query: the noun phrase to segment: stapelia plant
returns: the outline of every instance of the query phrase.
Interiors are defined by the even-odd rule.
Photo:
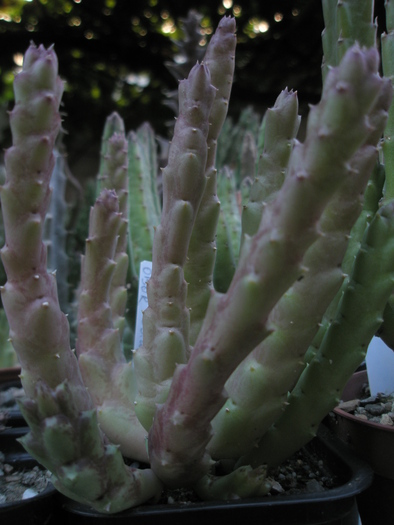
[[[362,198],[378,157],[377,145],[384,130],[392,92],[391,82],[378,76],[379,56],[376,50],[352,47],[326,76],[321,102],[310,110],[305,141],[301,145],[295,139],[299,123],[296,94],[285,89],[265,119],[264,148],[243,216],[241,248],[238,264],[227,292],[219,293],[212,286],[215,257],[215,233],[220,207],[216,191],[215,151],[218,137],[226,115],[234,70],[235,22],[230,18],[222,19],[201,64],[194,66],[179,88],[179,110],[167,166],[163,171],[163,208],[153,241],[152,276],[148,284],[149,306],[144,315],[144,337],[131,362],[126,361],[121,346],[122,310],[126,302],[127,246],[127,144],[122,127],[118,125],[105,150],[105,172],[111,172],[116,190],[103,188],[91,212],[90,230],[82,263],[76,356],[69,346],[69,325],[58,304],[55,273],[48,273],[42,231],[50,197],[50,177],[54,165],[53,147],[60,125],[59,107],[63,85],[57,74],[57,60],[53,49],[31,46],[25,56],[23,71],[15,78],[15,106],[10,116],[14,144],[6,153],[6,180],[1,192],[6,239],[2,256],[8,279],[1,293],[9,321],[11,338],[22,367],[21,377],[27,396],[21,407],[32,432],[22,440],[26,449],[51,471],[58,490],[103,512],[115,512],[156,498],[164,487],[192,486],[205,498],[232,498],[260,495],[268,491],[264,466],[283,459],[312,438],[321,419],[336,403],[346,381],[362,358],[393,288],[394,233],[393,204],[389,201],[373,218],[356,257],[353,273],[346,280],[341,267],[353,226],[362,211]],[[324,314],[345,281],[347,285],[340,302],[340,314],[327,331],[315,356],[311,346]],[[150,464],[150,469],[125,466],[122,455]],[[227,473],[215,476],[215,462],[226,458]]]

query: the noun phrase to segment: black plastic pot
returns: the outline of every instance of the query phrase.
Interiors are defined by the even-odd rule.
[[[49,524],[52,517],[55,513],[55,509],[57,501],[57,491],[50,482],[47,487],[39,494],[31,498],[14,502],[0,504],[0,521],[3,524],[18,525],[42,525]],[[26,454],[14,454],[6,456],[6,463],[10,464],[19,469],[25,469],[30,468],[38,464],[32,457]]]
[[[325,491],[299,496],[271,496],[263,498],[234,501],[163,505],[142,506],[114,515],[103,515],[75,502],[65,499],[60,511],[62,523],[76,525],[98,525],[115,524],[158,525],[167,522],[173,525],[200,525],[204,520],[208,523],[231,523],[255,525],[358,525],[357,496],[368,488],[372,482],[373,474],[369,466],[351,453],[346,445],[322,427],[317,438],[309,445],[317,450],[342,480],[340,486]]]
[[[15,366],[6,368],[0,368],[0,384],[7,382],[14,381],[20,381],[19,377],[21,373],[21,367],[19,365]]]
[[[8,453],[23,453],[25,450],[23,446],[19,443],[18,439],[24,436],[29,430],[27,426],[25,421],[16,413],[10,413],[6,423],[7,427],[2,430],[0,428],[0,451],[5,451]]]
[[[17,440],[28,432],[29,429],[18,407],[12,408],[5,408],[3,413],[4,419],[2,419],[0,431],[0,451],[6,454],[26,453],[23,447]],[[11,387],[20,387],[20,380],[15,380],[6,382],[0,384],[0,390],[5,390]]]

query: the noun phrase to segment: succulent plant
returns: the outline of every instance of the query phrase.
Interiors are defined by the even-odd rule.
[[[181,39],[171,39],[177,51],[172,61],[166,61],[165,65],[168,70],[177,81],[187,77],[191,69],[197,61],[201,61],[204,55],[205,51],[202,41],[201,23],[203,16],[194,9],[189,9],[186,18],[180,18]],[[173,110],[176,115],[178,114],[178,90],[164,92],[167,98],[163,103]]]
[[[69,314],[69,294],[68,271],[68,257],[66,251],[66,243],[67,239],[66,222],[68,209],[65,198],[66,184],[65,164],[64,151],[55,148],[55,163],[51,178],[51,197],[50,206],[47,214],[44,235],[44,241],[47,246],[48,256],[48,270],[56,271],[57,277],[57,281],[59,302],[62,309],[65,313]]]
[[[60,124],[59,106],[64,85],[57,75],[57,60],[53,49],[31,46],[25,56],[23,70],[15,79],[15,106],[10,116],[14,145],[5,153],[6,179],[1,191],[6,241],[1,253],[8,280],[2,288],[3,302],[10,326],[10,335],[22,367],[21,379],[27,396],[20,406],[32,431],[22,441],[26,449],[52,472],[55,485],[64,494],[109,514],[157,498],[163,487],[192,486],[204,498],[233,498],[262,495],[267,492],[266,466],[279,462],[312,439],[322,418],[336,405],[347,379],[363,359],[368,343],[382,323],[382,316],[394,288],[394,202],[390,198],[379,207],[381,177],[391,177],[379,161],[379,145],[385,128],[393,90],[390,80],[379,75],[379,52],[373,47],[349,46],[341,60],[326,72],[321,102],[310,110],[304,143],[296,141],[298,122],[296,94],[285,89],[260,127],[249,200],[235,229],[241,232],[240,249],[222,292],[214,289],[215,237],[220,214],[219,192],[227,182],[234,198],[232,177],[217,180],[215,161],[218,138],[226,116],[234,71],[235,19],[223,18],[212,38],[202,63],[197,63],[179,86],[179,112],[166,166],[163,171],[163,205],[152,243],[152,275],[147,285],[148,307],[144,313],[143,343],[127,361],[122,348],[122,318],[125,306],[128,247],[127,237],[139,205],[126,209],[126,194],[140,191],[139,185],[127,185],[128,150],[137,144],[127,138],[116,116],[111,118],[103,154],[99,195],[91,211],[88,240],[82,264],[76,354],[70,349],[68,320],[59,307],[55,276],[48,271],[42,233],[50,196],[50,178],[54,163],[53,149]],[[122,455],[149,464],[148,468],[126,467]],[[214,467],[223,458],[229,470],[218,474]]]
[[[18,362],[17,356],[11,342],[9,338],[9,326],[7,318],[4,309],[0,309],[0,368],[6,368],[16,366]]]

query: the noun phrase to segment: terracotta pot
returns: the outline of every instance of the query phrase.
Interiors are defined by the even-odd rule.
[[[336,416],[335,429],[336,434],[342,439],[351,445],[355,452],[372,466],[376,474],[394,480],[394,426],[383,425],[358,418],[353,415],[343,411],[339,408],[335,408],[334,412]],[[342,401],[348,401],[354,399],[360,398],[364,385],[368,383],[367,371],[363,370],[354,374],[346,386],[342,396]]]
[[[370,488],[366,490],[358,500],[359,511],[363,525],[389,524],[393,522],[392,502],[394,498],[394,427],[372,422],[358,418],[351,414],[345,412],[338,407],[334,411],[334,418],[329,426],[339,437],[350,445],[359,457],[368,462],[375,472],[374,480]],[[360,398],[364,385],[368,383],[367,371],[363,370],[354,374],[343,392],[342,400],[347,401]]]

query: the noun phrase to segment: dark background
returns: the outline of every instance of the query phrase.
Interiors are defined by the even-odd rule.
[[[17,69],[15,59],[26,50],[31,41],[48,46],[53,43],[59,59],[61,76],[67,82],[64,97],[64,127],[68,133],[64,140],[67,147],[70,168],[81,179],[94,176],[97,169],[99,143],[106,116],[114,110],[118,111],[125,121],[127,130],[134,129],[148,119],[158,133],[165,136],[169,133],[166,124],[175,114],[164,104],[165,92],[176,88],[177,83],[164,64],[178,52],[173,40],[180,36],[179,21],[192,7],[203,15],[202,23],[206,29],[215,28],[223,14],[230,15],[236,12],[238,42],[236,60],[236,71],[229,113],[236,119],[241,109],[250,104],[262,115],[285,86],[298,91],[301,113],[306,114],[309,103],[317,103],[321,92],[321,62],[322,58],[321,33],[323,29],[321,0],[233,0],[232,7],[225,9],[226,0],[211,0],[188,2],[181,0],[35,0],[28,2],[20,0],[0,0],[0,100],[3,110],[0,120],[0,147],[8,147],[10,139],[5,110],[12,107],[12,78]],[[380,27],[384,27],[383,0],[376,1]],[[138,86],[129,74],[144,74],[148,85]],[[163,32],[163,24],[172,22],[178,30],[173,34]],[[264,20],[269,27],[265,33],[252,29]]]

